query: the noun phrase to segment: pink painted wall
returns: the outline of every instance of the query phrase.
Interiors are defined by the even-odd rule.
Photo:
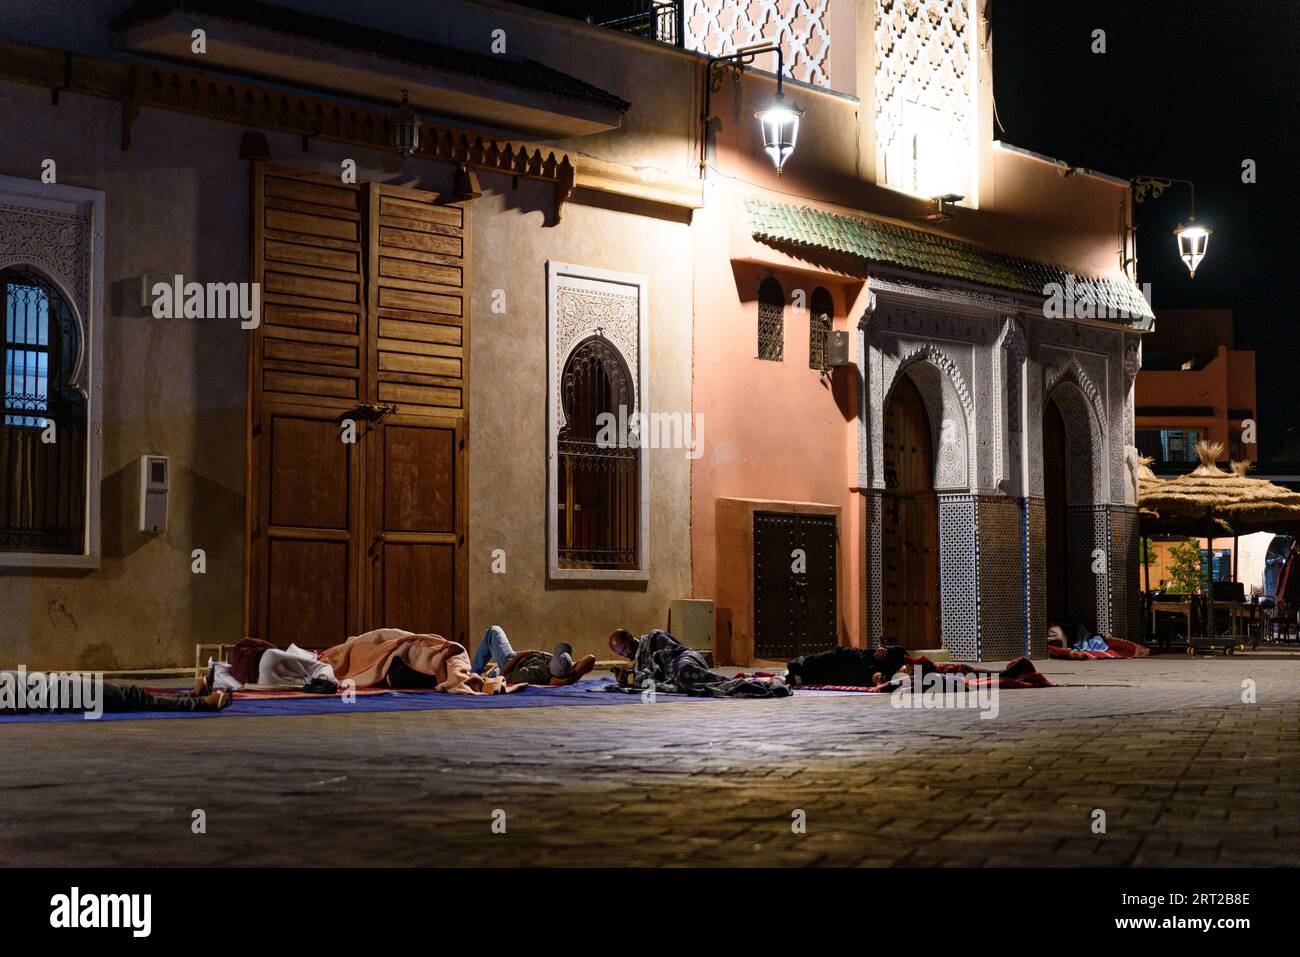
[[[882,217],[921,229],[917,219],[932,208],[925,200],[874,185],[863,157],[874,154],[870,134],[863,126],[873,111],[852,98],[787,85],[786,94],[806,109],[796,152],[779,179],[764,152],[754,111],[770,101],[775,81],[750,70],[736,86],[728,76],[712,99],[710,114],[720,119],[707,172],[704,205],[694,216],[695,267],[693,353],[693,403],[705,423],[704,454],[692,465],[692,580],[695,597],[716,598],[720,577],[730,582],[733,563],[748,562],[726,531],[720,556],[716,504],[721,497],[832,505],[841,510],[838,590],[841,644],[865,643],[865,536],[862,495],[858,492],[858,386],[856,369],[839,369],[829,384],[807,366],[808,313],[786,305],[784,358],[780,363],[756,359],[757,286],[770,269],[787,292],[824,285],[836,300],[834,328],[853,332],[865,308],[865,269],[853,275],[836,274],[753,241],[745,225],[744,199],[761,198],[851,215]],[[1005,253],[1053,263],[1086,275],[1120,279],[1119,240],[1121,219],[1128,209],[1128,188],[1105,178],[1087,175],[1064,176],[1061,168],[1041,159],[993,146],[990,133],[980,153],[984,165],[979,209],[961,209],[938,232]]]
[[[782,284],[788,300],[801,288],[808,300],[819,285],[831,294],[835,307],[834,330],[850,330],[856,326],[847,317],[861,313],[862,279],[821,273],[774,251],[737,242],[736,229],[744,192],[725,182],[710,186],[704,209],[695,216],[696,259],[694,349],[694,411],[704,418],[705,450],[692,467],[692,562],[694,595],[716,599],[719,561],[747,563],[749,555],[718,556],[715,514],[720,497],[828,505],[840,508],[839,633],[842,644],[858,644],[860,608],[857,580],[863,530],[858,526],[857,465],[857,372],[851,368],[834,369],[827,380],[808,366],[809,312],[787,303],[784,318],[784,360],[777,362],[757,359],[757,289],[769,270]]]

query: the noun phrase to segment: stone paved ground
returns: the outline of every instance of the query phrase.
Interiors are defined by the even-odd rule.
[[[1300,655],[1256,654],[1224,658],[1171,656],[1135,661],[1042,664],[1064,688],[1002,693],[998,718],[984,721],[975,711],[898,711],[885,696],[813,697],[768,701],[681,701],[621,706],[0,726],[0,865],[439,865],[726,865],[1300,865]],[[190,833],[193,808],[207,812],[207,835]],[[1242,681],[1257,682],[1257,704],[1242,704]],[[506,834],[491,833],[493,810],[506,811]],[[1090,830],[1095,808],[1106,811],[1106,834]],[[806,812],[806,834],[791,832],[793,810]]]

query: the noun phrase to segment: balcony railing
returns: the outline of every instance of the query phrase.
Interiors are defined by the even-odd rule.
[[[615,29],[634,35],[677,46],[684,46],[683,11],[683,0],[515,0],[525,6]]]

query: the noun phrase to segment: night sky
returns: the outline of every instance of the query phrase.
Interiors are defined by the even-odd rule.
[[[1121,178],[1144,174],[1194,180],[1197,220],[1214,230],[1205,259],[1193,280],[1177,255],[1172,229],[1188,214],[1188,189],[1178,184],[1137,206],[1139,282],[1151,282],[1154,308],[1230,308],[1235,314],[1236,348],[1256,350],[1260,458],[1279,456],[1285,429],[1300,429],[1300,219],[1296,179],[1300,172],[1300,3],[1295,0],[1049,0],[992,0],[994,95],[1003,129],[994,128],[996,139]],[[1256,160],[1257,183],[1242,184],[1242,161]],[[1091,53],[1093,30],[1106,30],[1107,53]]]

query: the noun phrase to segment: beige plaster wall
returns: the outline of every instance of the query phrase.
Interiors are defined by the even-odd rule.
[[[44,158],[56,160],[58,182],[106,192],[102,525],[103,563],[94,572],[0,571],[0,665],[114,670],[191,663],[195,641],[229,640],[241,633],[246,335],[235,322],[153,319],[133,303],[140,274],[180,274],[203,281],[243,281],[249,272],[248,169],[238,158],[239,129],[152,111],[140,116],[129,153],[119,150],[120,108],[109,101],[67,94],[56,108],[44,89],[0,82],[0,173],[38,180]],[[171,496],[168,529],[158,536],[137,532],[138,458],[148,452],[171,456]],[[190,554],[195,547],[207,551],[207,573],[192,575]]]
[[[180,274],[203,281],[245,281],[249,268],[249,170],[237,157],[242,128],[151,110],[141,113],[130,152],[119,150],[119,105],[109,101],[67,94],[57,109],[42,88],[2,84],[8,109],[0,114],[0,174],[38,178],[42,159],[56,158],[60,182],[107,192],[103,501],[104,562],[92,573],[29,571],[0,576],[0,666],[123,669],[187,665],[196,642],[237,641],[242,629],[246,371],[246,336],[235,323],[152,319],[131,303],[140,274]],[[484,196],[472,205],[471,395],[469,556],[472,633],[500,623],[520,648],[569,640],[580,653],[599,651],[609,630],[620,625],[641,630],[666,625],[668,602],[689,595],[689,462],[680,450],[650,450],[651,564],[649,583],[618,585],[546,584],[545,269],[549,259],[643,274],[650,278],[649,395],[652,410],[690,412],[691,271],[689,226],[681,218],[648,216],[580,192],[553,226],[553,189],[543,183],[484,175]],[[335,173],[344,157],[357,160],[359,181],[379,180],[438,190],[450,187],[451,168],[413,160],[394,173],[390,158],[318,140],[303,154],[297,137],[271,134],[275,162]],[[173,475],[168,530],[158,537],[136,532],[136,462],[144,452],[170,455]],[[207,550],[207,574],[190,573],[190,552],[198,546]],[[491,573],[491,549],[507,551],[507,574]],[[506,290],[507,314],[490,313],[492,290]]]
[[[638,633],[666,625],[670,599],[690,597],[690,461],[683,450],[642,449],[650,464],[650,581],[624,583],[548,582],[546,571],[546,385],[547,351],[546,262],[551,260],[648,276],[649,352],[648,410],[690,413],[692,283],[690,227],[684,223],[580,204],[566,205],[560,225],[544,228],[542,208],[550,205],[551,188],[527,183],[514,193],[507,178],[483,177],[484,188],[497,189],[472,203],[473,269],[470,459],[470,597],[472,634],[480,636],[489,624],[501,624],[516,647],[549,647],[561,640],[570,642],[577,653],[609,656],[606,640],[610,629],[624,625]],[[506,551],[506,574],[493,574],[490,552],[498,547]],[[506,315],[490,313],[492,290],[506,291]]]

